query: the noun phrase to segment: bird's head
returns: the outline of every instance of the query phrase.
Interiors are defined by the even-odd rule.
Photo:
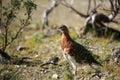
[[[66,25],[62,25],[58,27],[57,30],[61,32],[62,33],[68,33],[68,29]]]

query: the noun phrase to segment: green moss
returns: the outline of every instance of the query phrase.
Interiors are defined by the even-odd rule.
[[[115,80],[115,76],[113,75],[110,76],[105,79],[106,80]]]
[[[72,39],[77,40],[79,38],[77,33],[76,32],[71,30],[70,33],[70,37],[71,35]]]
[[[65,69],[62,75],[63,75],[63,80],[74,80],[74,74],[73,76],[70,70],[70,69],[66,69],[66,71]]]
[[[43,33],[40,33],[40,35],[35,37],[34,40],[34,42],[39,43],[43,42],[41,40],[43,39],[44,35]]]

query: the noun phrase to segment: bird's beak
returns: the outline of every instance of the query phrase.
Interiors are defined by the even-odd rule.
[[[60,26],[59,28],[58,26],[57,31],[60,31],[61,32]]]

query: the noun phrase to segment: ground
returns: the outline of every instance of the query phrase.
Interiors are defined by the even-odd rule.
[[[79,30],[84,24],[84,19],[83,19],[70,10],[60,5],[51,13],[49,18],[50,22],[50,27],[44,30],[41,30],[41,26],[42,28],[41,22],[42,14],[44,10],[48,3],[48,1],[46,0],[34,0],[37,5],[37,10],[34,11],[32,20],[31,25],[27,26],[27,27],[23,32],[19,38],[15,42],[15,43],[10,46],[10,49],[8,46],[7,53],[16,59],[20,59],[24,57],[27,57],[31,59],[26,59],[22,62],[18,62],[19,64],[16,63],[17,62],[16,60],[15,64],[11,63],[5,64],[0,64],[0,80],[74,80],[75,78],[78,80],[98,80],[99,78],[102,80],[119,80],[120,78],[120,69],[119,65],[118,65],[111,60],[110,61],[106,61],[107,57],[111,56],[111,52],[113,48],[120,46],[120,42],[116,40],[111,43],[107,43],[109,42],[109,38],[100,38],[94,37],[91,33],[87,34],[87,36],[83,38],[79,36]],[[61,35],[56,29],[59,24],[64,24],[68,25],[70,32],[71,37],[76,41],[81,44],[83,45],[95,55],[94,57],[104,66],[100,68],[100,72],[96,72],[87,65],[81,66],[76,76],[72,74],[72,70],[71,67],[66,61],[63,57],[60,45],[60,41]],[[45,61],[52,57],[53,56],[58,56],[59,58],[57,65],[52,65],[52,64],[45,66],[43,68],[39,66]],[[79,10],[85,12],[84,8],[87,4],[86,0],[81,2],[78,0],[74,2],[74,6]],[[17,51],[17,46],[25,46],[29,48],[26,50],[21,51]],[[16,24],[16,21],[15,23],[12,24]],[[81,4],[83,5],[78,5]],[[21,16],[23,15],[18,15]]]

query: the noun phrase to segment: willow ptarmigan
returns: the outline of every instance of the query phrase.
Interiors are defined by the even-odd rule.
[[[101,64],[97,61],[96,61],[90,52],[91,51],[88,51],[85,47],[80,44],[76,42],[70,37],[68,27],[67,29],[66,25],[62,25],[57,28],[62,34],[61,41],[61,46],[63,54],[63,55],[65,58],[69,63],[70,64],[72,65],[74,72],[73,70],[74,75],[76,73],[78,64],[89,64],[91,66],[93,64],[100,65],[101,67]]]

